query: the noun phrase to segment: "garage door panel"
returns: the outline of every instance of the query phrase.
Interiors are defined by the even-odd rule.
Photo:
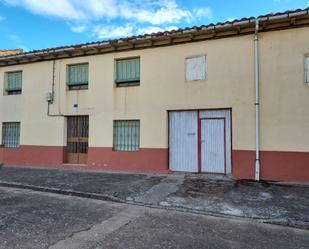
[[[198,132],[197,123],[198,115],[197,111],[186,111],[182,112],[171,112],[169,117],[170,133],[169,145],[170,151],[170,169],[174,171],[194,172],[198,172]]]
[[[201,122],[201,139],[202,147],[201,145],[202,167],[202,172],[215,173],[225,173],[225,119],[202,119]]]
[[[231,154],[232,152],[231,135],[232,137],[231,128],[231,110],[227,109],[225,110],[210,110],[200,111],[199,115],[201,119],[208,118],[225,118],[225,122],[226,150],[226,174],[231,174],[232,168],[232,158]]]

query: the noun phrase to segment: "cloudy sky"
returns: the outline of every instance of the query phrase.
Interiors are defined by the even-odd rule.
[[[38,49],[85,42],[103,40],[174,29],[219,22],[238,18],[256,16],[273,12],[309,7],[309,0],[211,0],[0,0],[0,49],[19,48],[26,50]]]

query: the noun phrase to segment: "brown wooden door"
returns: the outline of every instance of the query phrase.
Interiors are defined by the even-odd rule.
[[[88,150],[89,118],[88,116],[68,116],[67,119],[67,159],[68,163],[77,164],[86,164],[87,162]]]

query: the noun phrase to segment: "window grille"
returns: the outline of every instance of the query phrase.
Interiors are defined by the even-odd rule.
[[[140,121],[134,120],[120,120],[118,121],[114,121],[114,147],[113,145],[114,150],[121,151],[137,151],[139,150],[140,142]]]
[[[16,148],[20,146],[20,123],[18,122],[7,122],[2,124],[2,143],[4,147],[9,148]]]

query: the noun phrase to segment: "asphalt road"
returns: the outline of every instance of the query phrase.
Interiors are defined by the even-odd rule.
[[[131,205],[67,196],[1,187],[0,192],[0,249],[19,249],[23,248],[40,249],[44,248],[57,249],[63,249],[78,248],[82,249],[115,248],[146,248],[233,248],[309,248],[309,231],[273,225],[264,224],[242,219],[235,219],[219,218],[167,210],[147,208]]]

